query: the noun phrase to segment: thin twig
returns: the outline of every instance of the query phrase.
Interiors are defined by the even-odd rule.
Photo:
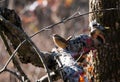
[[[11,71],[11,70],[6,68],[5,71],[6,71],[12,74],[18,78],[21,82],[24,82],[19,75],[15,72]]]
[[[25,38],[27,39],[23,41],[24,42],[20,43],[11,56],[3,68],[2,70],[1,68],[1,71],[5,69],[14,56],[21,45],[25,43],[26,41],[26,40],[29,41],[29,42],[33,47],[38,55],[38,56],[40,59],[48,75],[48,78],[49,82],[52,82],[50,75],[50,73],[45,61],[45,59],[43,53],[41,52],[40,51],[37,47],[32,41],[30,37],[26,36],[28,35],[16,26],[7,20],[2,16],[0,14],[0,18],[1,22],[5,23],[5,26],[7,24],[8,25],[19,31],[19,32],[23,34],[23,36],[27,37]]]
[[[26,41],[22,41],[24,42],[20,43],[16,49],[15,51],[14,49],[14,51],[8,60],[0,71],[1,74],[6,68],[12,59],[16,54],[16,53],[21,45]]]
[[[30,81],[26,75],[23,71],[20,65],[19,64],[18,59],[17,61],[17,57],[13,57],[12,60],[13,58],[13,63],[14,65],[19,71],[22,77],[23,75],[25,79],[26,80]],[[0,34],[3,41],[5,45],[6,49],[8,52],[11,57],[12,52],[10,48],[4,35],[2,31],[0,31]],[[5,69],[7,66],[6,64],[6,66]],[[8,62],[8,64],[9,64],[9,63]]]
[[[44,28],[35,33],[30,36],[30,38],[31,38],[36,35],[40,33],[41,32],[45,31],[46,29],[50,29],[57,25],[59,25],[59,24],[67,22],[73,19],[75,19],[79,17],[87,15],[93,13],[98,12],[102,12],[114,10],[117,10],[117,8],[109,8],[107,9],[97,10],[89,12],[82,14],[80,14],[76,16],[71,16],[67,18],[63,19],[59,22],[54,24],[52,24],[46,27],[42,27]]]
[[[48,77],[48,81],[51,82],[52,82],[51,75],[50,77],[50,72],[46,63],[45,60],[44,56],[42,54],[34,43],[30,40],[29,41],[31,45],[32,45],[39,57],[41,61],[42,62],[46,72],[47,72]]]
[[[60,23],[64,23],[68,21],[79,17],[93,13],[98,12],[102,12],[114,10],[117,10],[117,8],[109,8],[107,9],[98,10],[94,11],[85,13],[77,16],[71,17],[64,19],[57,23],[49,25],[50,26],[45,27],[32,35],[29,37],[25,39],[27,40],[25,40],[17,46],[17,47],[14,51],[10,58],[8,60],[5,65],[0,71],[0,73],[6,69],[6,67],[15,55],[18,50],[22,44],[24,44],[28,39],[30,43],[31,42],[30,38],[31,38],[43,31],[47,30],[45,29],[50,29],[57,25],[62,24]],[[36,51],[39,55],[40,58],[42,62],[44,63],[44,61],[42,61],[42,58],[39,52],[39,51],[36,46],[32,44],[34,47]],[[1,22],[3,19],[2,18],[4,17],[0,18]],[[48,71],[48,78],[50,76]],[[16,27],[15,24],[14,26]],[[18,29],[17,28],[17,30],[18,30]],[[45,68],[46,68],[46,67],[45,66]]]

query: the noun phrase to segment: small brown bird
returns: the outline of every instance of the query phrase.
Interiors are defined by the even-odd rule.
[[[68,40],[65,39],[57,34],[54,34],[53,36],[53,40],[56,46],[64,49],[68,46]]]

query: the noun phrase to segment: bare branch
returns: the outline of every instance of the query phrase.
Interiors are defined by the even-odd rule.
[[[1,74],[4,70],[5,70],[12,59],[16,54],[16,53],[19,48],[23,43],[20,43],[18,47],[16,49],[12,54],[3,67],[0,71]]]
[[[11,70],[6,68],[4,71],[6,71],[12,74],[18,78],[21,82],[24,82],[20,76],[15,72],[11,71]]]
[[[47,82],[48,78],[48,75],[45,75],[43,76],[39,79],[35,82]],[[55,75],[55,73],[54,72],[50,72],[50,75],[53,79]]]
[[[51,82],[52,82],[50,74],[50,72],[47,65],[45,61],[45,59],[43,55],[37,47],[31,40],[30,38],[29,40],[30,44],[31,44],[39,56],[39,57],[42,62],[46,72],[47,72],[48,77],[48,81]]]
[[[16,48],[8,60],[4,66],[0,71],[0,73],[1,73],[6,70],[6,68],[10,62],[16,54],[16,53],[21,46],[27,41],[30,43],[36,52],[43,65],[46,70],[48,74],[48,76],[49,82],[51,82],[50,74],[47,66],[45,60],[45,58],[42,52],[40,52],[40,51],[37,47],[32,41],[31,38],[41,32],[45,31],[46,29],[50,29],[57,25],[62,24],[60,23],[64,23],[68,21],[82,16],[97,12],[102,12],[114,10],[117,10],[117,8],[110,8],[108,9],[98,10],[91,12],[86,13],[77,15],[78,16],[72,16],[65,19],[63,19],[59,22],[48,26],[43,28],[43,29],[40,30],[29,37],[28,37],[26,33],[19,28],[16,27],[18,26],[16,26],[7,20],[2,16],[0,14],[0,22],[5,23],[4,25],[7,27],[8,26],[9,26],[14,29],[18,31],[19,31],[19,32],[21,35],[26,37]]]
[[[1,22],[4,22],[6,26],[7,25],[8,25],[12,27],[17,30],[19,30],[19,32],[20,32],[24,35],[22,36],[26,36],[28,41],[29,41],[29,42],[33,47],[38,55],[38,56],[40,59],[48,75],[48,78],[49,82],[53,82],[52,81],[50,77],[50,74],[46,63],[45,60],[43,53],[41,53],[37,47],[27,35],[26,33],[19,29],[14,25],[12,24],[3,17],[1,15],[0,18]],[[4,70],[6,68],[9,63],[12,59],[19,48],[26,40],[25,40],[20,44],[19,45],[13,53],[12,55],[7,62],[3,68]]]
[[[26,75],[23,71],[21,67],[20,66],[19,61],[18,63],[17,57],[14,57],[12,58],[14,66],[18,69],[22,77],[23,75],[25,79],[26,80],[30,81]],[[0,33],[0,34],[3,41],[8,52],[11,57],[12,52],[9,46],[5,37],[2,32],[1,30]],[[9,63],[8,61],[8,63],[5,68],[6,68]],[[11,60],[10,59],[10,61],[11,61]]]
[[[79,17],[87,15],[93,13],[98,12],[102,12],[114,10],[117,10],[117,8],[110,8],[106,9],[98,10],[90,12],[89,12],[82,14],[80,14],[76,16],[75,17],[73,13],[73,16],[71,16],[67,18],[63,19],[59,22],[54,24],[52,24],[46,27],[42,27],[44,28],[35,33],[30,36],[30,38],[31,38],[36,35],[40,33],[41,32],[45,31],[46,29],[50,29],[57,25],[59,25],[59,24],[67,22],[73,19],[75,19]],[[78,14],[78,11],[77,12]],[[75,12],[75,14],[76,14],[76,13]]]
[[[43,31],[48,30],[46,29],[50,29],[59,24],[64,23],[68,21],[79,17],[93,13],[98,12],[102,12],[106,11],[117,10],[117,8],[110,8],[108,9],[98,10],[90,12],[88,12],[83,14],[77,15],[79,16],[74,16],[74,13],[73,16],[67,17],[69,18],[64,19],[57,23],[49,25],[50,26],[45,27],[37,32],[30,36],[29,38],[31,38]],[[18,45],[21,45],[28,40],[28,38],[25,40],[20,44]],[[3,18],[6,22],[8,20],[5,20],[2,16],[0,19],[2,22]],[[17,30],[22,31],[19,29],[15,27],[17,26],[14,26]],[[16,51],[20,48],[17,49],[18,48],[15,49]],[[76,14],[76,13],[75,12],[75,14]],[[15,53],[16,53],[16,52],[15,51]]]

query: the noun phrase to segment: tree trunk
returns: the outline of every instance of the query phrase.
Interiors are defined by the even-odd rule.
[[[109,27],[110,29],[106,31],[105,32],[106,45],[100,45],[102,46],[98,48],[98,54],[96,60],[95,58],[95,62],[94,66],[95,66],[94,72],[95,70],[94,81],[97,82],[120,82],[120,60],[119,62],[120,57],[119,52],[120,54],[120,40],[119,36],[120,30],[120,0],[89,0],[89,7],[90,12],[92,11],[104,9],[113,8],[118,8],[117,10],[113,10],[101,12],[96,12],[92,14],[90,14],[89,19],[89,21],[91,21],[95,19],[101,24],[106,27]]]

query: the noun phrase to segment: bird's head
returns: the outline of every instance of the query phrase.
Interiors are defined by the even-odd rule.
[[[106,28],[101,25],[97,22],[96,21],[96,20],[92,21],[91,21],[89,25],[90,29],[90,34],[93,39],[94,41],[95,39],[95,44],[99,45],[100,44],[104,44],[105,42],[104,30],[106,30]]]

